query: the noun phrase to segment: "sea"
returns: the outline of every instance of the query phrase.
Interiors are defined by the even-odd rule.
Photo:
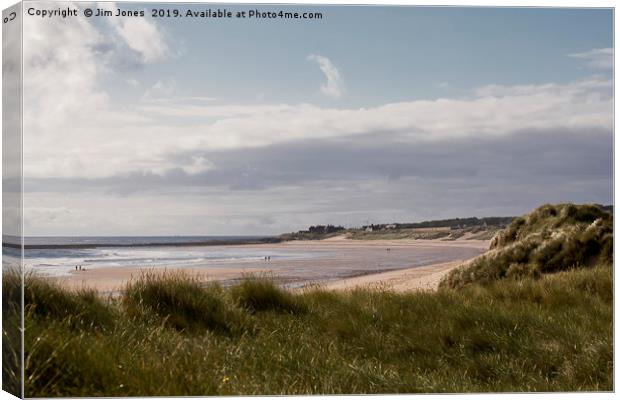
[[[24,263],[26,271],[31,271],[44,276],[66,276],[78,265],[86,269],[121,266],[142,266],[152,268],[206,266],[210,264],[233,264],[254,263],[268,257],[272,260],[302,259],[312,257],[316,254],[281,249],[276,249],[272,246],[233,246],[237,244],[268,243],[276,238],[265,236],[152,236],[108,237],[25,237]],[[10,246],[19,243],[19,238],[3,236],[3,266],[13,264],[19,259],[21,249]]]

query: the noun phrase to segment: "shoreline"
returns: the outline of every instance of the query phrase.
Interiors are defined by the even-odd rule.
[[[225,284],[236,281],[246,275],[266,275],[294,290],[316,286],[331,290],[343,290],[361,286],[390,288],[395,291],[420,290],[435,290],[442,276],[450,270],[487,250],[489,245],[489,240],[455,240],[451,241],[403,239],[389,240],[356,240],[336,237],[318,241],[292,241],[268,244],[248,244],[242,246],[249,248],[306,252],[317,256],[297,259],[243,262],[213,262],[205,265],[160,267],[150,266],[116,266],[89,268],[83,271],[71,270],[68,276],[48,277],[69,289],[93,288],[99,292],[117,292],[133,279],[144,273],[186,273],[204,282],[219,281]]]

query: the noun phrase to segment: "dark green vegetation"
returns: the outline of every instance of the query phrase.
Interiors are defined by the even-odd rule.
[[[348,238],[358,240],[395,240],[404,239],[427,240],[439,239],[447,241],[455,240],[467,236],[468,239],[489,240],[503,227],[497,226],[475,226],[456,228],[451,228],[447,227],[441,228],[391,228],[389,224],[388,227],[376,230],[369,231],[363,230],[350,230],[348,233]]]
[[[453,271],[442,281],[442,286],[456,288],[471,284],[484,284],[508,277],[532,276],[537,277],[543,274],[602,264],[611,264],[613,255],[613,217],[608,211],[598,205],[583,205],[561,204],[559,205],[543,205],[527,215],[517,218],[504,230],[498,232],[491,242],[490,251],[476,258],[463,267]]]
[[[438,220],[434,220],[411,223],[378,224],[373,224],[361,227],[363,230],[369,227],[375,230],[380,230],[385,228],[390,225],[393,225],[395,229],[407,229],[430,228],[440,228],[445,227],[453,229],[459,229],[471,227],[500,226],[505,226],[509,224],[514,217],[486,217],[482,218],[472,217],[467,218],[457,218]]]
[[[348,232],[345,228],[341,226],[327,225],[319,225],[315,226],[311,226],[306,230],[301,230],[297,232],[288,233],[280,235],[280,239],[285,241],[290,240],[319,240],[344,234]]]
[[[2,389],[18,397],[21,397],[21,336],[20,332],[21,322],[21,275],[19,271],[11,270],[5,270],[2,274]]]
[[[372,393],[612,390],[612,272],[610,266],[557,273],[542,279],[502,280],[483,287],[474,285],[458,290],[404,294],[367,290],[339,293],[315,290],[295,294],[283,291],[263,280],[247,281],[230,290],[214,285],[204,287],[184,276],[144,276],[131,286],[118,299],[100,300],[87,291],[69,292],[33,277],[27,279],[28,292],[26,326],[26,396],[37,397],[67,396]],[[39,304],[52,300],[58,305]]]
[[[320,240],[345,234],[349,239],[366,240],[429,239],[455,240],[469,234],[468,238],[486,240],[490,239],[499,230],[504,228],[512,221],[513,217],[488,217],[482,218],[472,217],[470,218],[459,218],[440,220],[435,220],[412,223],[372,224],[356,228],[345,229],[343,226],[325,225],[312,226],[306,230],[279,235],[279,239],[286,241],[291,240]]]

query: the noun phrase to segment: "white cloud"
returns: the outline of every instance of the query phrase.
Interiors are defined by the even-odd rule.
[[[106,73],[107,53],[97,53],[95,49],[105,43],[105,38],[84,18],[68,19],[66,23],[58,23],[54,20],[26,18],[23,26],[24,42],[23,54],[24,74],[28,79],[23,80],[24,90],[24,105],[28,112],[24,116],[24,132],[32,132],[34,136],[47,130],[58,132],[61,127],[66,128],[67,123],[89,114],[94,110],[103,109],[109,101],[108,95],[96,85],[99,78]],[[46,134],[36,140],[43,140],[45,146]],[[28,147],[26,134],[24,148]]]
[[[611,130],[613,123],[611,90],[611,82],[591,80],[562,84],[537,85],[524,87],[489,86],[479,89],[470,98],[392,103],[372,108],[352,109],[322,108],[311,104],[235,105],[203,105],[168,103],[144,105],[128,110],[118,110],[106,120],[93,124],[79,121],[71,126],[41,132],[29,145],[25,168],[27,175],[42,177],[103,177],[142,171],[160,174],[178,168],[191,175],[217,167],[206,160],[179,161],[176,154],[217,151],[267,146],[293,140],[342,138],[381,133],[387,141],[425,142],[463,138],[479,138],[510,135],[522,130],[566,129],[587,135],[593,130]]]
[[[161,61],[167,57],[169,49],[160,31],[151,23],[146,19],[137,19],[129,21],[119,18],[115,19],[110,19],[110,21],[115,21],[115,26],[118,32],[130,48],[140,54],[145,62],[149,63]]]
[[[24,116],[24,170],[27,177],[101,178],[134,173],[162,174],[172,170],[181,170],[188,174],[197,174],[217,167],[204,158],[180,159],[179,154],[206,154],[216,151],[264,146],[302,139],[334,139],[382,133],[387,141],[430,141],[508,135],[527,129],[561,129],[580,130],[585,135],[596,129],[612,130],[613,123],[612,81],[592,79],[561,84],[510,86],[489,85],[473,91],[469,97],[392,103],[369,108],[349,109],[325,108],[310,104],[205,104],[206,97],[182,97],[173,80],[162,80],[155,83],[144,101],[132,107],[116,105],[99,83],[103,75],[110,74],[109,62],[117,46],[106,52],[96,50],[110,44],[107,33],[84,18],[76,18],[60,24],[44,19],[28,19],[24,26],[24,68],[28,78],[24,83],[24,101],[28,114]],[[327,76],[326,93],[340,93],[340,76],[326,58],[315,55],[311,58],[319,64]]]
[[[204,120],[195,131],[200,132],[194,140],[188,137],[188,143],[194,143],[206,150],[227,149],[241,147],[263,146],[288,140],[313,138],[317,139],[360,135],[384,131],[387,138],[397,133],[400,140],[419,141],[428,141],[462,137],[475,137],[507,135],[518,130],[531,129],[568,128],[572,129],[589,128],[612,129],[612,114],[611,81],[601,80],[589,80],[569,83],[525,86],[486,86],[476,90],[470,98],[392,103],[377,107],[364,109],[341,109],[323,108],[309,104],[288,105],[284,104],[261,105],[175,106],[154,106],[141,108],[146,114],[181,118],[195,118]]]
[[[194,158],[193,156],[191,164],[181,166],[182,170],[189,175],[195,175],[213,169],[213,164],[208,159],[203,156],[199,156]]]
[[[123,40],[127,46],[138,54],[143,62],[148,63],[159,62],[164,60],[169,56],[170,50],[164,35],[160,28],[150,21],[150,18],[118,18],[106,18],[107,22],[113,27],[115,31]],[[117,10],[116,3],[98,3],[99,8],[111,10]]]
[[[321,87],[322,93],[329,97],[336,99],[341,98],[343,91],[343,81],[339,71],[328,58],[320,55],[312,54],[307,57],[307,60],[316,62],[323,73],[325,75],[326,81]]]
[[[27,165],[24,171],[29,176],[79,176],[100,177],[129,170],[161,168],[167,164],[158,154],[140,143],[148,138],[148,126],[156,123],[142,114],[117,108],[100,83],[105,76],[113,73],[111,66],[115,55],[124,44],[110,35],[109,27],[94,24],[86,18],[73,18],[59,23],[53,19],[28,18],[23,22],[24,45],[23,52],[24,74],[29,78],[24,80],[24,108],[29,111],[24,115],[24,158]],[[131,161],[132,153],[139,159]],[[125,140],[125,146],[120,145]]]
[[[211,152],[275,145],[295,140],[333,139],[333,143],[353,143],[365,135],[380,134],[387,143],[441,142],[462,138],[473,141],[490,137],[519,135],[521,131],[550,129],[584,137],[613,129],[613,82],[605,79],[588,79],[574,82],[511,86],[489,85],[474,90],[466,97],[397,102],[366,108],[327,108],[309,104],[215,104],[210,97],[184,96],[173,79],[160,79],[146,91],[144,99],[133,106],[117,105],[100,83],[104,76],[111,74],[114,58],[131,50],[145,63],[164,59],[169,50],[157,26],[132,28],[121,25],[96,24],[85,18],[70,19],[61,24],[35,18],[24,20],[24,68],[28,78],[24,83],[24,100],[27,113],[24,117],[24,166],[27,192],[30,178],[112,178],[141,173],[163,175],[171,171],[194,175],[218,169],[217,159]],[[185,188],[164,198],[152,193],[123,197],[103,192],[94,194],[87,189],[68,192],[30,193],[24,198],[31,229],[54,234],[60,226],[66,234],[92,234],[96,225],[98,234],[118,234],[118,227],[139,235],[145,228],[163,234],[177,233],[180,225],[202,234],[205,226],[210,226],[213,234],[249,232],[239,228],[233,231],[225,218],[251,218],[240,214],[251,203],[260,215],[276,215],[285,210],[273,232],[280,232],[292,225],[303,226],[315,223],[327,211],[322,209],[301,217],[299,211],[316,204],[312,197],[324,184],[299,192],[285,188],[258,190],[249,199],[246,192],[217,192],[192,195],[194,188]],[[339,72],[327,58],[312,54],[308,59],[317,63],[327,78],[321,89],[324,94],[336,98],[343,94],[343,82]],[[381,197],[367,195],[369,188],[394,193],[385,181],[369,182],[354,195],[361,200]],[[571,55],[602,67],[610,49],[600,49],[587,56],[583,53]],[[403,202],[410,204],[414,194],[428,192],[404,185],[413,195],[402,195]],[[256,224],[255,233],[264,233],[262,222]],[[369,214],[357,208],[361,220]],[[380,207],[369,203],[365,209],[376,210]],[[437,197],[433,192],[428,202],[433,205]],[[142,79],[139,87],[148,88],[148,82]],[[348,203],[351,197],[335,195]],[[406,209],[402,218],[411,216]],[[147,36],[155,43],[145,43]],[[335,221],[324,216],[326,223]]]
[[[586,66],[593,68],[602,69],[613,69],[613,48],[600,48],[598,49],[594,49],[584,52],[571,54],[567,55],[570,57],[584,60],[586,62]]]

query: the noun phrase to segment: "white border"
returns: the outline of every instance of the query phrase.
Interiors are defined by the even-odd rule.
[[[228,1],[206,1],[202,3],[214,3],[224,4],[228,3],[247,4],[299,4],[336,5],[387,5],[452,6],[507,7],[537,7],[590,8],[615,8],[615,2],[610,0],[527,0],[516,1],[482,0],[434,0],[421,1],[417,0],[376,0],[372,1],[364,0],[317,0],[307,1],[293,0],[283,1],[232,0]],[[488,399],[536,399],[540,397],[548,399],[582,399],[595,400],[616,398],[615,394],[599,393],[551,393],[547,394],[494,394],[452,395],[374,395],[373,398],[382,399],[417,399],[434,400],[457,399],[475,399],[479,398]],[[619,168],[614,161],[614,206],[619,180]],[[614,385],[620,384],[620,367],[614,365]],[[321,399],[340,400],[353,398],[355,396],[331,396],[321,396]],[[16,3],[16,0],[0,0],[0,7],[4,9]],[[14,399],[14,397],[5,392],[0,392],[0,400]],[[187,1],[177,0],[167,0],[160,3],[193,3]],[[274,399],[270,395],[250,398],[256,400],[265,400]],[[614,160],[620,145],[614,140]],[[614,329],[614,344],[618,344],[618,329]],[[614,317],[620,303],[615,295]],[[298,399],[310,398],[309,396],[291,396],[285,398]],[[614,53],[614,78],[617,71],[616,55]],[[614,45],[617,38],[617,31],[614,25]],[[246,397],[216,397],[219,398],[243,399]],[[620,224],[615,221],[614,231],[617,232]],[[137,0],[136,3],[154,3],[151,1]],[[179,397],[158,397],[158,399],[173,399]],[[616,261],[618,254],[614,248],[614,258]],[[614,117],[618,114],[614,103]],[[618,293],[615,289],[616,279],[614,279],[614,294]],[[614,345],[614,356],[617,356],[617,349]],[[2,217],[0,212],[0,226],[1,228]],[[614,79],[614,93],[616,83]],[[0,155],[1,153],[1,140],[0,142]],[[2,183],[0,179],[0,192]]]

